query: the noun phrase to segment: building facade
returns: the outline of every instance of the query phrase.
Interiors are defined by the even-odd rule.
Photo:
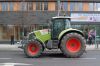
[[[48,21],[49,21],[51,17],[56,16],[57,16],[58,12],[58,5],[57,0],[0,0],[0,41],[8,41],[10,40],[10,36],[13,35],[14,35],[15,40],[20,40],[24,34],[25,36],[27,32],[30,32],[35,30],[47,28],[48,26]],[[78,0],[61,0],[61,8],[60,15],[64,15],[73,17],[77,17],[77,19],[72,19],[71,21],[72,27],[77,28],[82,30],[86,30],[88,31],[92,28],[96,29],[96,31],[98,31],[100,23],[99,17],[100,13],[100,1],[98,0],[80,0],[82,1]],[[99,32],[97,32],[97,36],[100,36]]]

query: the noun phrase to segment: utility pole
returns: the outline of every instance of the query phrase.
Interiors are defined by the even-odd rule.
[[[58,6],[58,16],[60,16],[61,6],[61,1],[59,0],[57,0]]]
[[[24,21],[23,23],[24,15],[24,11],[23,13],[24,9],[24,1],[26,0],[22,0],[21,6],[22,8],[21,7],[22,11],[21,9],[22,17],[22,41],[24,37]]]

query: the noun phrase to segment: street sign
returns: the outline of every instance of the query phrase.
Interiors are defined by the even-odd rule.
[[[0,63],[0,66],[13,66],[18,65],[25,66],[29,66],[33,64],[20,63]]]

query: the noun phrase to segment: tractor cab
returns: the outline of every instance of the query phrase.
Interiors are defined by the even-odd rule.
[[[52,22],[51,27],[51,39],[53,40],[57,40],[59,35],[62,31],[66,29],[71,28],[70,21],[70,17],[58,16],[60,17],[53,17],[51,21]]]

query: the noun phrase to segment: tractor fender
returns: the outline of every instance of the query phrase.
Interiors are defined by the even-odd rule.
[[[45,44],[41,39],[37,38],[34,39],[38,41],[41,43],[41,44],[43,48],[45,48]]]
[[[84,38],[84,35],[82,31],[80,30],[70,28],[68,29],[67,29],[61,32],[59,35],[58,39],[61,41],[61,40],[65,34],[71,33],[72,32],[77,33],[83,36]]]

